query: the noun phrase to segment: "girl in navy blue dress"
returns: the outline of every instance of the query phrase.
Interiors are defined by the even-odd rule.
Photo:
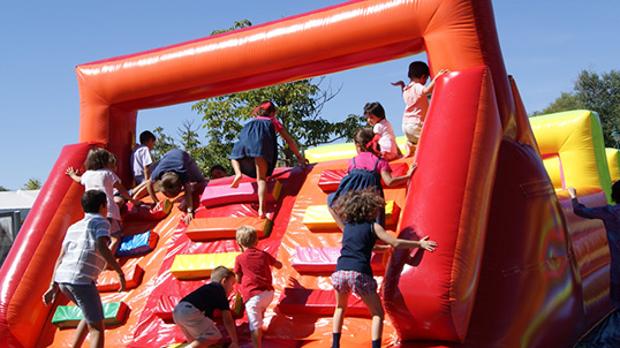
[[[372,187],[363,190],[349,191],[338,198],[334,203],[333,208],[345,223],[343,232],[341,253],[337,261],[336,271],[332,274],[331,278],[336,294],[336,306],[333,317],[333,348],[339,347],[341,333],[344,317],[348,304],[348,298],[351,292],[359,296],[367,306],[372,316],[372,348],[380,347],[382,336],[384,313],[380,298],[377,293],[377,284],[373,276],[370,264],[371,253],[378,238],[394,248],[420,248],[432,252],[437,246],[437,242],[431,241],[427,235],[418,241],[399,239],[394,237],[385,231],[375,220],[380,211],[384,209],[385,201]]]
[[[272,174],[277,162],[278,153],[276,132],[280,134],[293,152],[301,165],[305,164],[305,160],[299,151],[295,142],[287,131],[279,121],[275,118],[276,108],[274,104],[270,101],[265,101],[258,106],[254,111],[255,118],[246,124],[242,129],[239,136],[239,140],[235,143],[230,158],[235,175],[230,187],[237,188],[243,174],[257,179],[259,204],[258,211],[259,217],[265,217],[264,199],[266,188],[266,178]]]
[[[394,177],[391,174],[391,169],[387,161],[379,157],[379,154],[373,141],[374,135],[373,130],[369,128],[359,128],[354,137],[354,141],[358,154],[350,162],[347,175],[341,181],[336,191],[328,196],[328,204],[330,212],[342,231],[344,228],[344,224],[337,214],[334,213],[332,206],[336,199],[347,192],[354,190],[360,190],[371,187],[375,189],[380,197],[384,197],[381,179],[389,187],[398,185],[409,179],[415,170],[416,166],[415,164],[411,167],[406,175]],[[384,209],[382,209],[377,220],[380,225],[384,227],[385,213]]]

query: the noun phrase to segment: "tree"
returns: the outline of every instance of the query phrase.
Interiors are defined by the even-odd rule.
[[[41,184],[40,180],[33,178],[31,178],[24,184],[23,189],[26,190],[37,190],[41,188]]]
[[[5,187],[4,186],[0,186],[0,192],[7,191],[8,191],[10,190]]]
[[[159,160],[165,153],[176,147],[174,140],[171,136],[165,135],[163,127],[156,127],[153,131],[156,138],[156,142],[152,154],[155,160]]]
[[[586,109],[598,112],[603,129],[603,133],[606,146],[615,147],[617,144],[613,138],[612,133],[620,131],[620,71],[612,70],[608,73],[604,73],[600,75],[592,71],[584,70],[579,73],[572,92],[564,92],[553,102],[541,112],[534,113],[534,115],[579,109]]]

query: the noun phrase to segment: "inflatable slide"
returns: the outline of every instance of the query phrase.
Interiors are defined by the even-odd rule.
[[[80,315],[63,297],[48,308],[41,301],[67,227],[80,218],[79,198],[83,190],[63,173],[68,166],[80,167],[90,147],[103,146],[118,155],[120,177],[129,181],[128,160],[135,137],[138,111],[297,80],[426,52],[433,72],[443,68],[452,71],[437,82],[416,157],[419,168],[409,185],[386,190],[389,230],[402,238],[413,239],[428,234],[440,244],[433,255],[400,250],[374,254],[372,263],[387,314],[383,345],[423,347],[569,347],[609,313],[609,253],[602,223],[577,218],[571,211],[564,188],[575,186],[586,205],[606,204],[610,178],[597,115],[587,111],[534,118],[531,127],[514,79],[507,75],[502,58],[490,0],[375,0],[350,2],[305,14],[159,49],[79,65],[76,70],[80,95],[80,143],[64,147],[0,272],[0,345],[11,347],[67,346]],[[265,344],[271,347],[329,347],[334,296],[329,279],[340,245],[340,234],[325,209],[326,195],[336,187],[353,152],[350,144],[321,147],[306,153],[313,164],[306,168],[279,168],[270,179],[270,205],[266,220],[256,217],[255,184],[248,178],[237,191],[228,188],[229,178],[214,180],[206,187],[196,219],[186,227],[176,206],[168,215],[147,221],[138,214],[125,222],[132,235],[125,240],[119,258],[132,285],[125,292],[116,292],[115,277],[105,273],[98,281],[107,317],[106,345],[110,347],[158,347],[181,344],[183,337],[171,322],[170,311],[180,298],[207,280],[216,265],[230,265],[239,250],[234,240],[234,229],[243,224],[255,226],[261,235],[260,246],[285,263],[283,268],[274,272],[276,296],[267,313]],[[343,335],[344,346],[369,345],[370,317],[360,300],[352,297]],[[243,342],[248,343],[247,320],[240,314],[237,323]],[[405,170],[410,160],[393,161],[394,170]]]

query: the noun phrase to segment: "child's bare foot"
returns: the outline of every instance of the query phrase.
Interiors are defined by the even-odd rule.
[[[263,217],[264,219],[266,215],[265,214],[262,208],[259,208],[258,211],[258,217],[262,219]]]
[[[232,188],[236,188],[238,187],[240,182],[242,178],[242,176],[240,175],[235,175],[233,181],[231,183],[230,187]]]

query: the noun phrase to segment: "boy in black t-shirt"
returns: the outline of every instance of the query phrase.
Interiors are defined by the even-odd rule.
[[[229,347],[238,348],[238,342],[235,324],[229,307],[228,296],[231,292],[235,283],[234,273],[223,266],[219,266],[211,272],[211,282],[195,290],[180,301],[175,307],[173,311],[173,317],[174,321],[181,329],[185,335],[191,347],[207,347],[217,343],[221,340],[222,336],[212,319],[214,310],[217,309],[221,311],[224,325],[233,343]]]

